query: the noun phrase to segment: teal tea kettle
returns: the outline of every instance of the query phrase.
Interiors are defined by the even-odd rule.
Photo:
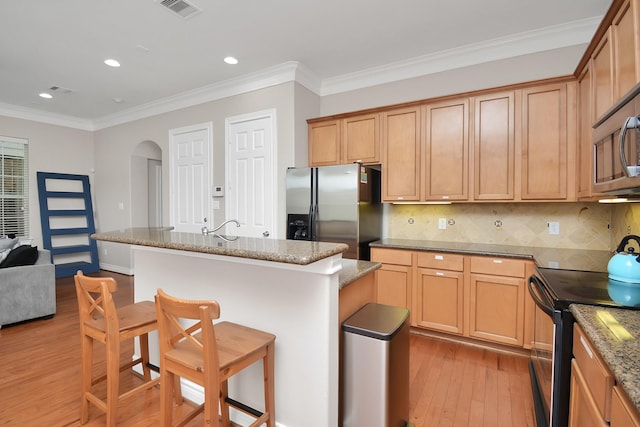
[[[634,247],[626,247],[632,239],[640,245],[640,237],[635,235],[627,235],[622,240],[618,246],[615,255],[609,260],[607,269],[610,279],[628,283],[636,283],[640,285],[640,255],[636,253]]]

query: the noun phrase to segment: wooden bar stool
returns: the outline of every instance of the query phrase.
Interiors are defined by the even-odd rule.
[[[123,400],[152,387],[158,383],[160,379],[151,380],[149,360],[148,333],[157,329],[155,305],[150,301],[140,302],[116,309],[112,295],[117,289],[117,282],[112,277],[87,277],[80,271],[74,276],[79,308],[82,352],[82,388],[81,423],[86,424],[89,416],[89,403],[93,404],[106,414],[107,426],[116,426],[118,404]],[[121,372],[138,364],[142,364],[144,383],[120,395],[119,376]],[[139,337],[142,356],[125,364],[120,365],[120,342]],[[94,340],[104,344],[106,352],[106,374],[93,379],[93,346]],[[92,392],[92,386],[106,379],[106,399],[102,400]]]
[[[274,335],[229,322],[220,322],[213,325],[213,319],[219,319],[220,309],[216,301],[183,300],[173,297],[158,289],[156,299],[161,358],[160,366],[161,376],[165,380],[161,382],[161,426],[168,426],[172,424],[173,395],[178,403],[182,403],[180,389],[179,377],[183,377],[202,386],[204,390],[204,403],[189,414],[179,425],[183,425],[204,410],[204,426],[218,425],[218,408],[220,407],[223,426],[230,426],[229,410],[230,406],[256,418],[251,427],[265,424],[270,427],[275,427],[274,378]],[[265,411],[261,412],[228,397],[228,378],[261,359],[263,364]],[[192,325],[187,328],[184,324]]]

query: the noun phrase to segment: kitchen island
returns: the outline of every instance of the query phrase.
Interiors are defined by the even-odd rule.
[[[138,228],[92,235],[93,239],[133,245],[135,276],[134,301],[152,300],[158,288],[178,297],[190,299],[216,299],[221,305],[221,320],[232,321],[276,334],[275,383],[277,426],[338,426],[339,384],[339,338],[340,334],[339,301],[341,287],[354,286],[375,269],[378,264],[343,260],[342,253],[347,248],[344,244],[219,236],[176,232],[165,229]],[[257,364],[230,381],[230,395],[258,409],[263,409],[261,365]],[[184,396],[197,402],[203,401],[201,388],[183,381]],[[152,345],[151,362],[158,364],[157,344]],[[240,412],[232,416],[242,425],[246,420]],[[157,336],[151,336],[150,342],[157,343]]]

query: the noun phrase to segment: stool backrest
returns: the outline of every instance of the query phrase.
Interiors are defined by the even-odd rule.
[[[119,328],[118,317],[112,295],[112,292],[117,291],[117,282],[111,277],[91,277],[85,276],[80,269],[74,277],[78,302],[81,327],[83,330],[88,321],[102,326],[108,335],[113,334],[117,336]]]
[[[165,293],[162,289],[158,289],[155,297],[161,355],[171,351],[179,344],[183,351],[187,348],[198,360],[201,356],[204,367],[204,375],[217,384],[217,378],[219,370],[219,362],[213,320],[219,318],[220,314],[219,304],[213,300],[187,300],[176,298]]]

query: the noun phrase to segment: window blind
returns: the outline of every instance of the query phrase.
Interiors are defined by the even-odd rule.
[[[29,218],[29,176],[28,153],[28,141],[24,139],[0,136],[0,235],[13,235],[24,237],[30,237]]]

